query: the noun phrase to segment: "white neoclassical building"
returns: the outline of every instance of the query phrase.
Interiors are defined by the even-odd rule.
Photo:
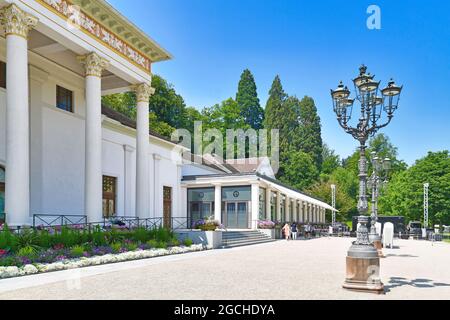
[[[275,180],[268,161],[258,162],[257,167],[216,163],[210,159],[204,164],[183,164],[181,153],[187,150],[162,137],[149,131],[148,102],[154,90],[150,87],[152,64],[170,59],[171,55],[103,0],[0,0],[0,213],[4,212],[9,226],[31,225],[36,215],[63,216],[85,216],[89,222],[98,222],[111,216],[149,218],[163,218],[164,224],[172,227],[176,218],[187,221],[213,215],[229,228],[255,228],[257,219],[287,220],[325,222],[325,209],[332,209],[329,205],[282,184]],[[137,122],[133,121],[100,104],[102,95],[129,91],[134,89],[137,94]]]

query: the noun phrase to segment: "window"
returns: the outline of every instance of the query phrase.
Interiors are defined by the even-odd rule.
[[[165,228],[171,228],[172,222],[172,188],[170,187],[164,186],[163,189],[163,224]]]
[[[103,217],[106,218],[110,218],[116,216],[116,190],[117,178],[108,176],[103,176]]]
[[[56,104],[57,108],[70,112],[73,112],[73,92],[69,90],[59,86],[57,86],[57,102]]]
[[[266,189],[262,188],[259,188],[259,219],[261,220],[265,220],[266,218]]]
[[[0,223],[4,222],[5,200],[5,169],[2,167],[0,167]]]
[[[197,220],[207,218],[214,215],[215,188],[193,188],[188,190],[188,216],[191,224]]]
[[[5,63],[2,61],[0,61],[0,87],[6,89],[6,63]]]

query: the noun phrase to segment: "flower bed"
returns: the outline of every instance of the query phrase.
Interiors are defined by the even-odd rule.
[[[258,228],[261,229],[274,229],[276,225],[276,223],[272,221],[268,220],[261,220],[259,221],[258,222]]]
[[[218,228],[222,228],[222,226],[219,221],[209,218],[207,219],[201,219],[194,222],[192,228],[195,229],[199,229],[203,231],[214,231]]]
[[[132,260],[145,259],[160,256],[185,253],[205,250],[204,245],[197,245],[173,247],[166,249],[155,249],[145,250],[139,249],[135,251],[131,251],[117,254],[106,254],[102,256],[84,257],[73,259],[65,259],[57,262],[45,264],[38,263],[34,264],[27,264],[19,267],[17,266],[0,267],[0,279],[9,278],[34,274],[72,269],[91,266],[128,261]]]
[[[80,226],[28,229],[12,232],[6,225],[0,233],[0,278],[48,271],[61,270],[74,267],[130,260],[181,252],[188,252],[193,242],[188,238],[183,240],[184,247],[180,247],[180,242],[170,230],[163,228],[148,229],[142,228],[133,229],[110,227],[105,229],[99,226],[91,227]],[[192,250],[197,251],[198,247],[194,246]]]

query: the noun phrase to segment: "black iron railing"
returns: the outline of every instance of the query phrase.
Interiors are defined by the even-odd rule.
[[[48,227],[61,226],[86,225],[87,223],[87,216],[83,215],[60,215],[38,214],[34,214],[33,217],[33,227]]]

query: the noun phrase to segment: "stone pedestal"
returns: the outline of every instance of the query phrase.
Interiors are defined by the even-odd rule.
[[[378,253],[378,255],[380,258],[384,258],[385,257],[382,251],[383,246],[382,245],[381,239],[378,239],[374,240],[373,244]]]
[[[371,245],[363,245],[353,244],[348,253],[346,260],[346,279],[343,288],[350,290],[364,292],[380,294],[384,293],[384,286],[380,279],[379,274],[380,264],[377,250]]]

